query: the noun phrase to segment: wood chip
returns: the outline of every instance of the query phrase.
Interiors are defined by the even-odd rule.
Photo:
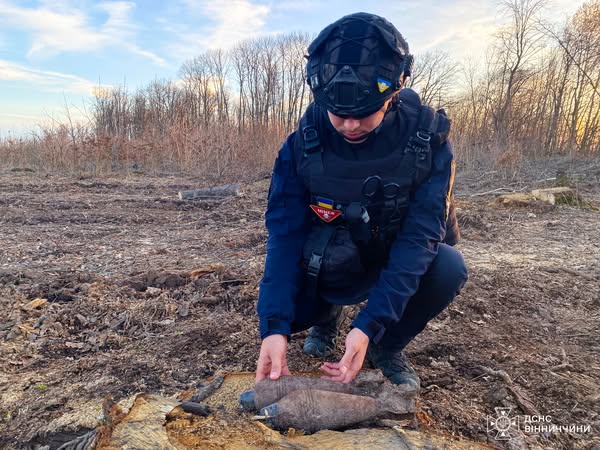
[[[22,310],[28,311],[32,311],[36,309],[40,308],[48,303],[48,300],[43,298],[36,298],[20,308],[24,309]]]
[[[187,317],[189,314],[189,302],[185,302],[178,306],[177,310],[177,314],[181,317]]]
[[[215,375],[211,381],[206,385],[200,388],[190,399],[190,401],[195,402],[200,402],[214,393],[220,388],[224,380],[224,376],[223,372],[219,371]]]
[[[71,342],[67,341],[66,343],[65,341],[65,347],[69,348],[80,349],[84,347],[85,345],[84,343],[78,342]]]
[[[184,411],[200,416],[208,416],[211,412],[211,408],[204,403],[189,401],[182,401],[181,406]]]

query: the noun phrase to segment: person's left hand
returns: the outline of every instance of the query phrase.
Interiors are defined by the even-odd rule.
[[[325,362],[319,369],[328,374],[321,377],[323,379],[335,381],[340,381],[344,383],[350,383],[356,376],[362,367],[365,357],[369,342],[369,338],[364,332],[357,328],[353,328],[348,334],[345,342],[346,350],[344,355],[340,361],[336,363]]]

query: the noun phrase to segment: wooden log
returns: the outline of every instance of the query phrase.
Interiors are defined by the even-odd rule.
[[[504,194],[496,197],[496,202],[504,206],[510,207],[515,206],[521,207],[522,206],[528,206],[534,203],[535,199],[532,195],[520,193],[513,193],[509,194]]]
[[[97,430],[91,430],[91,431],[68,442],[58,447],[58,450],[86,450],[91,448],[95,448],[96,441],[97,437]]]
[[[569,187],[554,187],[556,188],[538,189],[531,191],[531,195],[540,200],[552,204],[550,205],[560,204],[577,205],[581,204],[581,199],[573,189]]]
[[[240,184],[226,184],[228,185],[214,186],[212,187],[195,189],[191,190],[179,191],[178,195],[180,200],[214,199],[224,198],[230,196],[240,196]]]
[[[176,407],[181,405],[176,400],[155,395],[142,393],[136,396],[132,407],[126,415],[119,418],[118,422],[114,421],[101,430],[96,449],[101,450],[110,450],[127,448],[132,449],[153,449],[182,450],[186,448],[177,441],[170,438],[165,427],[165,417]],[[111,410],[110,417],[115,414]]]

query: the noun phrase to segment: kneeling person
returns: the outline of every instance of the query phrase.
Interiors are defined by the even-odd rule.
[[[443,110],[436,111],[422,104],[416,92],[404,87],[413,63],[406,41],[391,23],[375,14],[359,13],[346,16],[325,28],[309,46],[306,76],[314,98],[300,122],[298,130],[289,136],[280,151],[273,170],[266,217],[269,234],[264,276],[261,283],[258,305],[262,343],[255,380],[289,374],[286,357],[288,337],[294,332],[310,329],[303,351],[313,356],[326,357],[332,354],[343,315],[343,305],[367,302],[353,322],[346,339],[344,357],[338,362],[323,364],[324,378],[345,382],[352,381],[367,358],[394,383],[419,386],[419,379],[402,350],[459,292],[468,276],[462,255],[452,247],[459,237],[452,200],[454,165],[448,134],[451,125]]]

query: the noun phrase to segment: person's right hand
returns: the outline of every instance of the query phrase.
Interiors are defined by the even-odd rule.
[[[274,334],[265,338],[262,342],[260,353],[257,364],[256,377],[256,383],[268,377],[272,380],[276,380],[282,375],[290,375],[286,360],[287,342],[287,336],[279,334]]]

